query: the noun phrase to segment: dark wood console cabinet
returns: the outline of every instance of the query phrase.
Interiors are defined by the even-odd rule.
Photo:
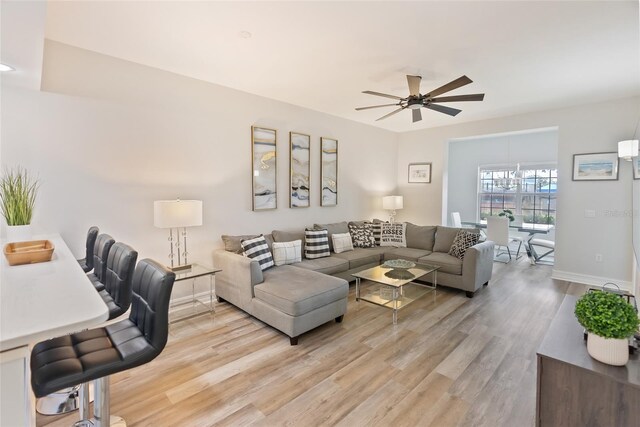
[[[603,364],[591,358],[588,354],[582,328],[574,317],[574,309],[577,297],[567,295],[553,320],[545,337],[537,353],[537,384],[536,425],[544,427],[559,426],[640,426],[640,361],[637,353],[632,355],[627,365],[623,367],[616,367]]]

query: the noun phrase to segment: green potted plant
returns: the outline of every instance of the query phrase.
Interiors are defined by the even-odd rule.
[[[507,209],[502,209],[504,210],[497,215],[501,217],[507,217],[511,223],[512,222],[515,220],[515,217],[512,210]]]
[[[30,227],[39,183],[37,179],[33,178],[26,169],[19,167],[15,169],[7,170],[0,179],[0,209],[8,227],[7,230],[7,241],[22,241],[31,239],[31,232]]]
[[[604,291],[591,291],[583,295],[576,304],[575,314],[579,322],[588,332],[587,347],[590,356],[603,363],[621,367],[628,362],[628,338],[637,331],[639,324],[638,316],[633,306],[616,294]]]

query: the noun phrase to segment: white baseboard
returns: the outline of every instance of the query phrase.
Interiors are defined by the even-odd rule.
[[[622,289],[626,290],[632,293],[635,293],[632,283],[633,282],[596,276],[587,275],[553,269],[552,272],[551,278],[554,279],[577,283],[592,286],[601,287],[606,283],[615,283]]]

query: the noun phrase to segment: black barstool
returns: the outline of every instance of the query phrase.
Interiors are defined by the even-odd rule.
[[[93,226],[89,228],[87,235],[86,243],[85,258],[77,260],[78,262],[85,273],[89,273],[93,268],[94,263],[93,256],[95,243],[98,235],[99,231],[98,227]]]
[[[94,406],[94,417],[91,421],[95,426],[102,427],[110,425],[109,391],[109,375],[133,368],[149,362],[159,355],[165,346],[168,338],[168,310],[172,287],[175,279],[175,274],[154,260],[146,259],[139,262],[134,273],[132,283],[133,288],[131,310],[129,318],[105,327],[86,331],[38,343],[34,348],[31,355],[31,380],[34,393],[36,397],[46,396],[54,391],[95,380],[96,400]],[[80,414],[81,420],[89,420],[89,410],[88,387],[82,386]]]
[[[94,269],[93,273],[89,273],[88,276],[95,288],[99,291],[104,290],[104,283],[109,252],[115,241],[109,234],[100,234],[96,240],[93,257],[94,261]]]
[[[132,279],[138,254],[133,248],[121,242],[117,242],[111,246],[108,255],[104,278],[101,282],[104,288],[98,292],[109,309],[109,321],[125,313],[129,308],[131,304],[132,292]]]

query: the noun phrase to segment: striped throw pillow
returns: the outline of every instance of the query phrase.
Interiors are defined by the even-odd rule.
[[[244,256],[258,261],[258,262],[262,271],[274,266],[274,261],[265,238],[262,234],[259,236],[254,238],[242,240],[241,242],[241,246],[243,250]]]
[[[382,230],[382,226],[383,222],[378,221],[374,220],[371,224],[373,236],[375,242],[375,246],[380,246],[380,242]]]
[[[306,229],[305,232],[305,257],[308,259],[314,259],[331,256],[330,255],[328,236],[328,232],[326,229],[322,230]]]

